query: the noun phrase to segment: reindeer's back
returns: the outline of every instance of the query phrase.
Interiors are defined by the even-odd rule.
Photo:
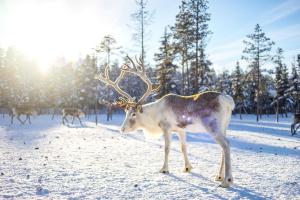
[[[183,96],[170,94],[165,96],[164,99],[167,109],[172,112],[173,119],[174,119],[177,127],[182,128],[187,128],[187,130],[192,132],[197,130],[198,131],[202,130],[205,131],[203,128],[199,126],[199,122],[206,121],[210,119],[215,119],[215,115],[221,110],[220,103],[220,98],[219,98],[221,94],[217,92],[205,92],[197,94],[190,96]]]
[[[177,115],[182,115],[184,114],[189,116],[200,115],[202,116],[209,115],[213,112],[217,112],[218,111],[220,106],[219,101],[219,99],[220,93],[211,91],[207,91],[209,92],[205,92],[189,96],[183,96],[172,94],[167,95],[163,97],[168,108],[172,110]]]
[[[27,115],[25,114],[35,115],[36,111],[31,108],[27,107],[15,107],[12,109],[12,113],[15,115]]]
[[[75,108],[64,108],[62,109],[63,115],[70,115],[77,112],[77,109]]]
[[[300,123],[300,114],[299,113],[295,113],[297,114],[294,114],[294,123],[297,124],[295,123]]]

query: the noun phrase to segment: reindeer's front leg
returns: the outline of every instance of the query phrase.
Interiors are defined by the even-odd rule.
[[[27,118],[26,121],[28,119],[29,120],[29,124],[31,124],[31,121],[30,116],[31,115],[27,114]]]
[[[162,173],[169,173],[168,166],[168,158],[170,150],[171,137],[171,133],[168,131],[164,131],[165,147],[165,154],[164,163],[162,169],[159,171]]]
[[[185,163],[184,170],[182,171],[187,172],[191,172],[192,167],[190,163],[187,155],[186,140],[186,135],[184,131],[179,131],[179,133],[178,131],[181,143],[181,149],[184,157],[184,161]]]
[[[13,113],[11,116],[11,124],[13,124],[13,119],[15,115]]]
[[[81,125],[82,126],[83,126],[82,122],[79,116],[77,116],[78,119]]]
[[[69,125],[69,122],[66,115],[64,115],[63,118],[63,123],[65,126],[65,120]]]

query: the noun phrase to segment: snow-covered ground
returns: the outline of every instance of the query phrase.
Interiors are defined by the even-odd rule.
[[[283,119],[277,124],[273,115],[269,118],[264,117],[262,122],[256,123],[254,116],[244,116],[244,120],[239,120],[238,116],[234,116],[229,127],[228,136],[231,144],[234,185],[228,189],[220,188],[214,179],[220,163],[220,147],[206,134],[189,134],[188,139],[188,150],[190,160],[194,168],[192,173],[183,173],[183,157],[180,151],[178,138],[174,134],[169,166],[170,174],[162,174],[158,172],[163,163],[163,140],[145,139],[141,132],[134,135],[122,135],[117,130],[123,119],[123,115],[114,116],[113,122],[109,123],[105,122],[105,117],[101,116],[101,124],[97,126],[90,120],[84,119],[84,128],[77,123],[69,127],[62,126],[60,116],[56,116],[53,121],[50,116],[45,115],[32,118],[32,125],[21,125],[17,122],[11,126],[7,116],[0,120],[0,199],[300,199],[300,135],[290,137],[289,132],[291,118]]]

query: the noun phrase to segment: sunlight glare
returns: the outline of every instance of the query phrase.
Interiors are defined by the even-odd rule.
[[[96,18],[92,13],[85,9],[78,13],[69,9],[63,2],[54,1],[56,2],[37,3],[25,4],[25,3],[16,7],[9,17],[9,37],[12,41],[10,43],[17,44],[19,49],[28,57],[37,61],[42,72],[47,72],[47,70],[53,63],[59,57],[77,58],[80,50],[79,47],[85,48],[87,46],[85,42],[91,40],[89,36],[91,28],[95,24],[92,20]],[[82,39],[86,37],[86,41]],[[94,44],[96,41],[92,41]]]

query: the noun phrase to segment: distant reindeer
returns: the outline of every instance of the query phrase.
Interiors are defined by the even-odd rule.
[[[114,88],[119,94],[123,96],[118,103],[119,107],[123,108],[126,112],[126,116],[120,131],[127,133],[140,129],[150,134],[158,136],[163,135],[165,140],[165,155],[163,167],[159,172],[168,173],[168,160],[170,148],[171,136],[171,132],[178,132],[181,142],[181,147],[183,154],[185,163],[184,172],[190,172],[192,168],[187,155],[186,140],[186,132],[192,132],[196,133],[203,132],[208,132],[222,148],[222,156],[220,168],[216,178],[217,181],[222,181],[220,186],[228,188],[233,181],[231,169],[230,148],[229,142],[226,138],[226,130],[230,121],[232,112],[235,105],[233,100],[230,96],[210,91],[189,96],[182,96],[173,94],[169,94],[154,102],[145,104],[145,101],[151,93],[157,91],[158,88],[154,89],[150,79],[147,77],[146,72],[141,60],[136,59],[137,66],[129,56],[128,59],[132,65],[126,64],[122,66],[120,75],[114,81],[110,80],[108,67],[106,67],[104,76],[99,75],[98,79]],[[140,100],[136,102],[134,98],[120,88],[119,84],[124,75],[129,73],[134,74],[140,77],[147,84],[147,90]]]
[[[35,109],[28,107],[14,107],[12,108],[11,119],[11,124],[13,124],[13,121],[14,117],[17,117],[18,121],[22,124],[25,124],[28,119],[29,123],[30,125],[31,123],[31,121],[30,116],[34,116],[38,114],[38,113]],[[25,121],[22,121],[20,118],[21,115],[26,115],[26,117]]]
[[[300,126],[300,113],[298,113],[296,114],[295,112],[294,116],[294,120],[292,124],[291,125],[291,135],[295,135],[296,133],[296,132]]]
[[[62,111],[63,115],[62,118],[62,122],[65,126],[65,122],[66,120],[68,124],[69,123],[67,117],[67,116],[71,116],[73,117],[72,120],[72,125],[74,122],[75,116],[79,121],[82,126],[82,123],[80,117],[84,117],[85,115],[85,114],[81,109],[75,108],[63,108]]]

